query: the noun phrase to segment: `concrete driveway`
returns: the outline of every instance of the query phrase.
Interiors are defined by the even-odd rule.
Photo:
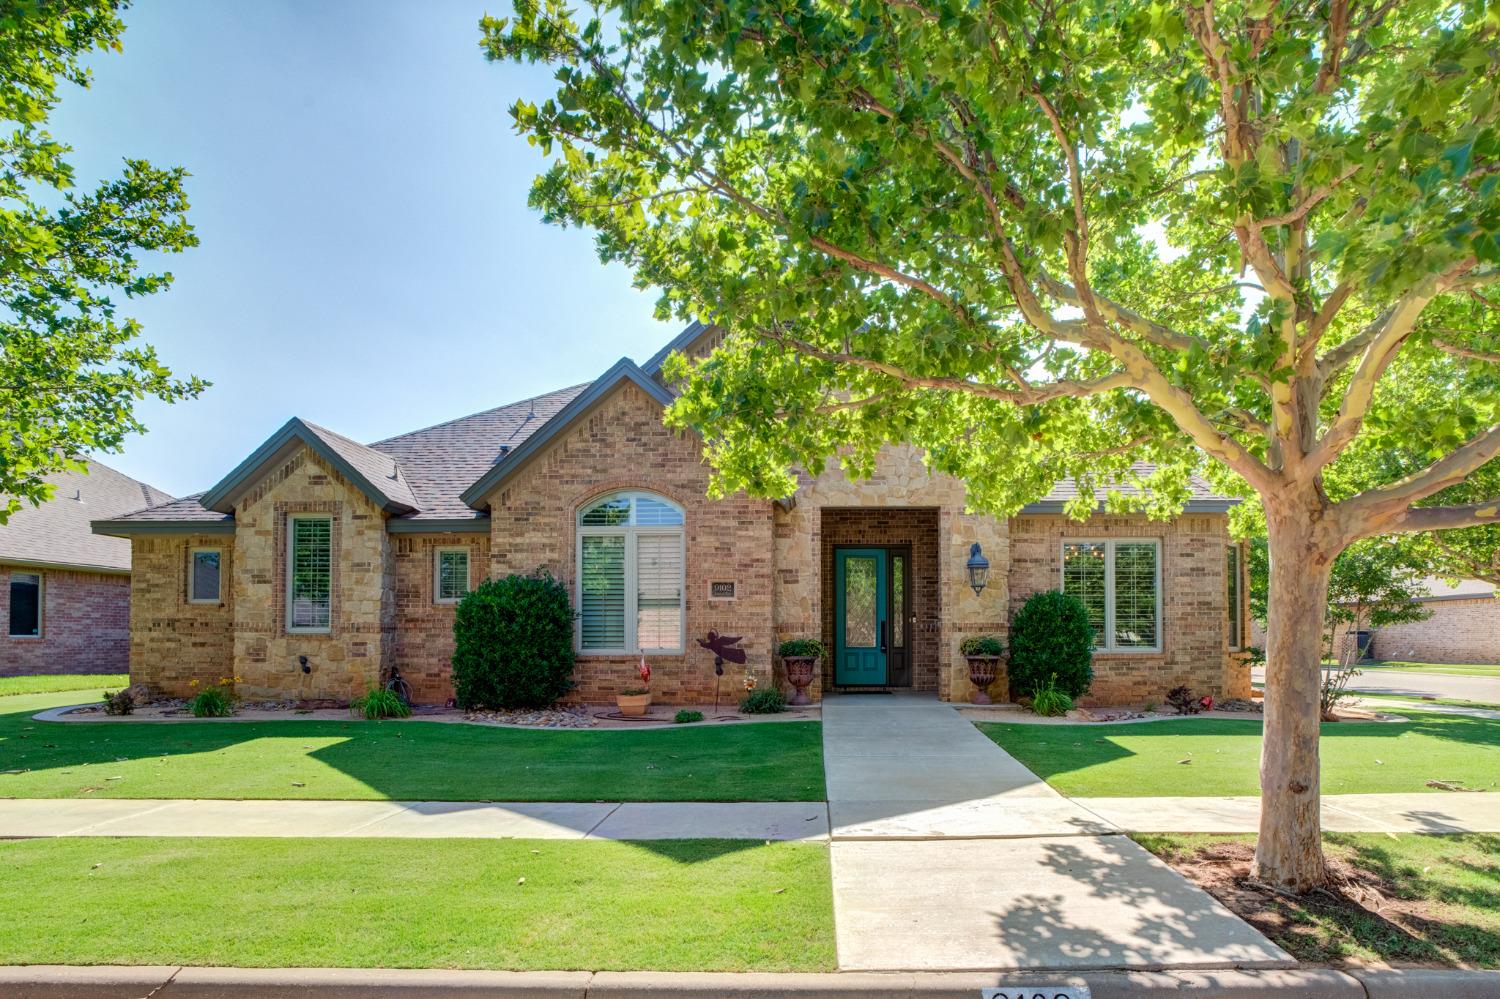
[[[1454,698],[1493,704],[1500,703],[1500,678],[1472,677],[1421,673],[1403,670],[1385,669],[1373,667],[1361,667],[1362,674],[1349,682],[1349,689],[1356,691],[1416,697]],[[1266,682],[1263,668],[1252,671],[1252,682],[1262,685]]]
[[[925,696],[829,695],[823,702],[824,746],[832,833],[831,858],[838,957],[844,971],[941,970],[1282,967],[1292,964],[1290,956],[1101,818],[1057,793],[947,705]]]

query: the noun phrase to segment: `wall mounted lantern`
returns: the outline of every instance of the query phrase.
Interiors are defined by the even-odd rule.
[[[966,564],[969,583],[977,597],[986,586],[989,569],[989,563],[982,553],[980,544],[976,542],[971,545],[970,556]]]

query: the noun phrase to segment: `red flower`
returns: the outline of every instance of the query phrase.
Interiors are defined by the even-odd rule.
[[[644,653],[642,653],[638,668],[638,673],[643,684],[649,687],[651,674],[651,670],[644,657]]]
[[[1212,696],[1206,695],[1200,699],[1200,704],[1204,710],[1212,710],[1214,702]]]

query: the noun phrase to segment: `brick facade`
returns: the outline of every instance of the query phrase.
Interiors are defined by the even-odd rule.
[[[233,673],[234,660],[232,579],[235,557],[233,538],[222,535],[146,537],[133,538],[130,614],[130,671],[132,682],[144,684],[166,696],[189,696],[198,687],[214,684]],[[194,548],[212,548],[221,551],[219,604],[190,603],[187,588],[190,553]]]
[[[129,619],[130,599],[130,577],[126,574],[89,572],[18,565],[0,564],[0,676],[45,673],[124,673],[128,670],[130,641]],[[10,578],[12,571],[42,576],[41,636],[34,638],[13,638],[8,635]]]
[[[686,648],[681,655],[651,654],[653,699],[659,703],[701,703],[713,701],[716,683],[712,654],[696,644],[709,630],[744,637],[747,667],[728,666],[721,687],[727,701],[739,698],[745,668],[753,670],[762,685],[771,679],[772,640],[772,504],[738,495],[715,501],[706,500],[710,470],[701,458],[701,443],[663,426],[660,405],[634,384],[624,383],[514,474],[490,498],[492,576],[547,570],[576,594],[576,518],[581,507],[616,490],[644,490],[662,495],[684,508]],[[573,700],[609,702],[619,690],[638,685],[636,656],[578,655]],[[734,600],[710,600],[709,585],[713,580],[735,583]]]
[[[392,538],[395,581],[394,662],[412,690],[413,699],[420,703],[444,703],[453,696],[450,661],[454,646],[453,625],[456,604],[435,602],[436,554],[443,549],[468,549],[471,589],[488,575],[490,539],[487,534],[445,534],[398,535]]]

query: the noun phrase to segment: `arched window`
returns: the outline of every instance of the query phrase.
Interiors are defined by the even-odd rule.
[[[578,516],[578,564],[579,649],[588,653],[683,652],[684,636],[684,514],[679,506],[659,496],[642,492],[624,492],[607,495],[582,509]]]

